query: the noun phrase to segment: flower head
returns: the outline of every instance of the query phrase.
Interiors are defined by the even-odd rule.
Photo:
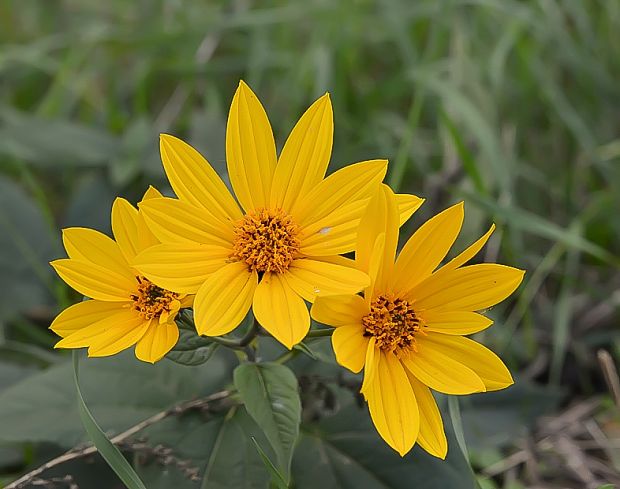
[[[216,336],[230,333],[252,309],[257,321],[288,349],[303,339],[311,324],[305,301],[312,302],[319,293],[356,293],[369,284],[367,272],[356,269],[352,261],[338,256],[354,249],[359,221],[366,204],[385,176],[387,164],[384,160],[367,161],[348,166],[325,178],[332,148],[333,122],[331,103],[327,94],[317,100],[298,121],[278,157],[269,120],[259,100],[246,84],[241,82],[232,102],[226,130],[226,155],[229,178],[236,200],[207,161],[192,147],[172,136],[162,135],[160,145],[164,168],[178,199],[161,198],[143,202],[140,207],[150,228],[163,243],[140,254],[133,264],[147,278],[162,287],[196,295],[194,306],[197,331],[200,335]],[[398,195],[399,220],[404,222],[421,204],[421,198]]]
[[[368,403],[373,423],[384,440],[402,456],[410,450],[416,441],[428,452],[440,458],[446,458],[447,444],[440,413],[429,388],[447,394],[465,394],[502,389],[513,383],[511,375],[500,359],[487,348],[463,336],[479,332],[493,323],[478,312],[498,303],[511,294],[521,282],[524,271],[494,263],[463,266],[481,249],[493,231],[493,227],[480,239],[441,268],[437,268],[448,252],[460,231],[464,215],[462,203],[450,207],[423,224],[411,237],[396,259],[399,219],[395,196],[388,187],[383,186],[369,204],[361,220],[356,257],[357,267],[370,275],[371,282],[361,295],[318,296],[312,308],[312,317],[317,321],[335,327],[332,342],[337,362],[356,373],[364,369],[363,393]]]
[[[112,210],[112,228],[116,241],[97,231],[85,228],[68,228],[63,231],[63,243],[70,258],[57,260],[51,263],[62,279],[80,293],[92,299],[71,306],[57,316],[50,328],[63,338],[56,344],[56,348],[75,348],[88,347],[88,356],[106,356],[113,355],[136,344],[135,353],[140,360],[153,363],[161,359],[177,343],[179,332],[174,319],[181,308],[191,306],[192,298],[186,294],[164,289],[151,282],[130,265],[136,254],[158,242],[146,225],[139,211],[122,198],[116,198]],[[162,197],[156,189],[150,188],[144,195],[143,201]]]

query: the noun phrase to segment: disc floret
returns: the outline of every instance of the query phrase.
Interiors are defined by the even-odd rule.
[[[182,298],[180,294],[166,290],[154,284],[144,277],[138,275],[136,278],[138,282],[137,292],[131,296],[133,303],[133,307],[138,313],[142,317],[146,320],[157,319],[161,317],[167,318],[171,312],[178,312],[180,305],[179,299]]]
[[[420,333],[425,334],[422,330],[424,324],[408,301],[388,294],[378,295],[371,303],[369,313],[361,319],[364,327],[364,336],[375,338],[375,345],[384,351],[399,353],[404,350],[416,350],[415,341],[416,334]]]
[[[281,273],[285,272],[293,261],[298,255],[301,242],[299,235],[299,227],[290,216],[280,209],[275,210],[265,209],[258,209],[247,213],[235,226],[232,258],[245,262],[250,270],[261,273],[268,272],[274,272]]]

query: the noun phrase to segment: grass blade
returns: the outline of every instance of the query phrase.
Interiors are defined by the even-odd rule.
[[[271,476],[271,482],[272,486],[276,489],[287,489],[288,485],[284,477],[279,470],[278,470],[259,444],[254,437],[250,437],[265,466],[268,470]]]
[[[79,384],[79,354],[74,349],[73,354],[74,380],[77,392],[78,410],[83,425],[90,439],[101,455],[122,482],[126,485],[128,489],[146,489],[146,487],[139,477],[115,445],[112,444],[95,420],[85,403]]]

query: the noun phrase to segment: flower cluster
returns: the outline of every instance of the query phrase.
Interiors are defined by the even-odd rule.
[[[229,180],[234,196],[209,163],[193,147],[170,135],[160,136],[161,161],[176,198],[165,197],[151,187],[136,208],[120,197],[114,202],[111,217],[114,240],[89,228],[64,229],[63,242],[69,258],[51,262],[61,279],[89,299],[65,309],[50,326],[61,338],[56,348],[87,348],[90,356],[111,356],[134,345],[137,359],[153,363],[164,357],[178,341],[177,315],[182,308],[193,308],[196,334],[215,337],[231,333],[251,311],[262,328],[289,349],[303,340],[310,330],[310,318],[334,328],[332,343],[338,363],[356,373],[364,369],[362,390],[379,435],[402,456],[417,442],[430,453],[444,459],[447,447],[441,416],[430,389],[447,394],[464,394],[501,389],[512,383],[511,375],[500,359],[488,349],[465,336],[485,329],[493,322],[479,312],[507,298],[522,281],[523,271],[496,264],[465,265],[483,246],[494,228],[452,260],[438,269],[459,234],[464,216],[462,203],[446,209],[419,227],[396,256],[399,228],[424,202],[418,196],[394,194],[383,182],[387,169],[387,160],[370,160],[347,166],[326,177],[333,139],[333,114],[328,94],[315,101],[296,124],[278,156],[267,114],[251,89],[242,81],[232,101],[226,132],[226,156]],[[342,255],[354,252],[354,260]]]

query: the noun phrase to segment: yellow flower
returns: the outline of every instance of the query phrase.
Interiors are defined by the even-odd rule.
[[[174,320],[181,307],[191,307],[192,298],[186,294],[174,292],[160,288],[141,275],[130,264],[136,254],[159,242],[146,225],[140,213],[124,199],[117,197],[112,208],[112,228],[116,241],[97,231],[85,228],[68,228],[63,231],[63,242],[69,258],[56,260],[50,263],[62,279],[81,294],[92,299],[71,306],[59,314],[49,328],[63,338],[56,344],[55,348],[75,348],[88,347],[88,356],[97,357],[113,355],[135,344],[135,354],[138,359],[153,363],[161,359],[177,342],[180,333]],[[143,196],[143,201],[161,198],[161,194],[151,187]]]
[[[370,203],[361,221],[356,260],[359,269],[369,273],[371,282],[362,295],[318,296],[310,312],[316,321],[335,327],[332,342],[337,362],[356,373],[364,369],[363,391],[374,425],[383,439],[403,457],[417,441],[427,452],[445,459],[447,445],[440,413],[429,388],[447,394],[465,394],[502,389],[513,383],[511,375],[500,359],[487,348],[463,336],[481,331],[493,322],[477,312],[496,304],[512,293],[521,282],[524,271],[497,264],[477,264],[463,267],[484,245],[494,228],[456,257],[436,271],[460,232],[464,215],[462,203],[450,207],[423,224],[408,241],[395,260],[398,238],[398,212],[393,192],[384,185]]]
[[[289,349],[304,338],[311,324],[305,301],[312,302],[318,293],[356,293],[369,283],[367,274],[354,268],[353,262],[337,255],[354,250],[359,220],[370,197],[378,188],[386,173],[387,160],[373,160],[350,165],[324,179],[332,149],[333,121],[331,102],[327,94],[316,101],[296,124],[278,158],[270,123],[259,100],[246,84],[241,82],[232,102],[226,130],[226,152],[228,173],[237,201],[207,161],[192,147],[170,135],[162,135],[160,145],[164,168],[178,199],[153,199],[139,205],[148,225],[162,243],[140,254],[133,264],[142,274],[162,287],[196,295],[194,306],[196,327],[200,335],[217,336],[229,333],[242,321],[251,307],[258,323]],[[403,223],[423,202],[417,196],[398,195],[399,218]]]

